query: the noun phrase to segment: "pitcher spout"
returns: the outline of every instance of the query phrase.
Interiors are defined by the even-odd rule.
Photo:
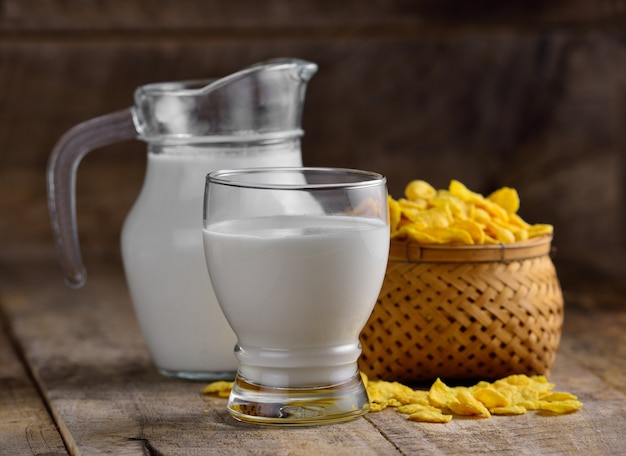
[[[220,79],[151,84],[138,88],[135,93],[134,120],[140,138],[148,142],[167,144],[185,143],[252,142],[274,140],[302,135],[301,123],[306,89],[308,83],[317,70],[317,65],[311,62],[292,58],[280,58],[258,63]]]

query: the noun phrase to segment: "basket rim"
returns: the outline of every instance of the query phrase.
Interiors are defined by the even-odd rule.
[[[524,241],[509,243],[471,245],[438,244],[430,245],[391,240],[389,252],[389,262],[425,263],[430,262],[505,262],[532,258],[550,254],[553,235],[544,235]]]

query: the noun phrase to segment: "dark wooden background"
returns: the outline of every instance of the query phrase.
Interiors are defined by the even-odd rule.
[[[626,219],[626,0],[581,1],[409,0],[266,0],[165,0],[0,0],[0,271],[17,263],[50,261],[55,255],[45,199],[45,167],[51,148],[64,131],[80,121],[131,105],[134,88],[148,82],[222,76],[261,60],[285,55],[316,61],[320,70],[309,85],[304,117],[303,157],[306,165],[359,167],[385,173],[392,195],[399,197],[406,182],[421,177],[442,188],[454,177],[483,194],[503,185],[517,187],[522,199],[521,215],[531,222],[553,223],[556,229],[557,267],[565,287],[602,287],[606,282],[625,283]],[[119,236],[122,222],[141,186],[145,167],[145,145],[133,140],[92,153],[84,159],[77,174],[79,225],[86,267],[98,261],[119,261]]]

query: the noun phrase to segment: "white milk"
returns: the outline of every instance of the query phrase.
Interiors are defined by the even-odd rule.
[[[217,303],[208,275],[203,247],[202,232],[203,199],[206,173],[217,169],[268,166],[301,166],[299,141],[267,148],[254,147],[207,150],[206,146],[198,149],[202,153],[194,153],[191,147],[173,149],[175,153],[149,153],[146,176],[142,192],[126,220],[122,233],[122,254],[133,305],[154,363],[163,374],[189,378],[210,379],[233,377],[237,367],[237,361],[233,353],[236,339]]]
[[[338,384],[356,375],[356,363],[361,351],[358,338],[377,300],[385,273],[389,246],[389,227],[379,220],[350,217],[282,216],[229,221],[208,226],[204,231],[206,253],[211,279],[226,316],[238,336],[237,356],[240,361],[240,374],[253,383],[282,387]]]

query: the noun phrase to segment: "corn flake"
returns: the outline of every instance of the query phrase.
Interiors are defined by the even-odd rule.
[[[434,410],[421,410],[409,415],[408,420],[412,421],[434,423],[448,423],[452,420],[453,416],[449,414],[445,414],[440,411],[436,409]]]
[[[209,384],[204,387],[203,392],[205,394],[214,394],[220,397],[229,397],[231,391],[234,384],[234,382],[224,381],[217,381]]]
[[[582,402],[575,400],[571,400],[556,401],[552,402],[544,401],[538,401],[538,410],[551,412],[557,414],[564,414],[573,412],[577,410],[582,406]]]
[[[481,401],[477,400],[467,389],[460,389],[458,392],[455,400],[451,401],[447,404],[448,407],[454,414],[462,416],[473,416],[475,415],[485,417],[490,417],[491,415],[489,411]]]
[[[500,189],[495,191],[486,198],[504,209],[510,214],[515,214],[518,210],[520,206],[520,201],[518,193],[515,189],[508,187],[504,187]]]
[[[398,202],[393,199],[393,198],[389,196],[387,197],[389,216],[389,222],[391,234],[392,233],[397,230],[401,219],[402,211]]]
[[[492,388],[488,387],[486,388],[482,388],[477,390],[473,393],[475,398],[484,404],[487,408],[492,409],[503,407],[508,407],[511,405],[511,401],[504,395],[500,392]]]
[[[521,415],[527,413],[527,409],[523,406],[519,405],[511,405],[509,406],[495,407],[491,409],[490,408],[492,415]]]
[[[410,200],[427,199],[425,200],[435,197],[438,191],[431,185],[427,182],[422,180],[413,180],[406,186],[405,191],[405,197]]]

